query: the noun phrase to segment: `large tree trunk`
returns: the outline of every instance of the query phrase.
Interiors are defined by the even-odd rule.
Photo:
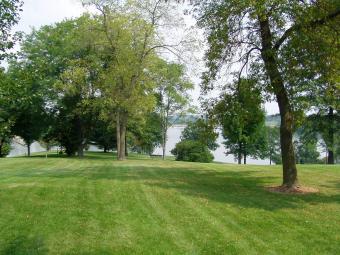
[[[271,83],[272,88],[276,96],[279,107],[281,119],[280,134],[280,139],[282,156],[283,172],[283,181],[282,185],[288,188],[292,188],[298,185],[297,172],[293,143],[293,116],[287,92],[280,72],[278,67],[277,56],[277,50],[273,48],[272,37],[270,29],[269,20],[259,17],[260,30],[262,46],[261,55],[264,62],[266,71]]]
[[[328,119],[328,130],[329,142],[328,151],[327,164],[334,164],[334,154],[333,150],[334,146],[334,111],[332,107],[329,108]]]
[[[84,155],[84,146],[82,142],[78,147],[78,157],[82,158]]]

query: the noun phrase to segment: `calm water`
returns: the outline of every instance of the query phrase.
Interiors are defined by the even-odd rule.
[[[166,155],[171,155],[170,151],[175,147],[175,144],[179,142],[181,134],[185,127],[184,125],[177,125],[170,128],[169,127],[168,134],[168,139],[166,149]],[[233,155],[226,155],[225,152],[226,151],[223,144],[223,137],[220,135],[217,142],[218,142],[219,146],[216,151],[213,151],[214,159],[214,160],[218,162],[231,163],[237,163]],[[269,159],[261,160],[262,159],[257,159],[247,158],[247,164],[268,165],[269,165]],[[154,152],[154,154],[162,154],[162,150],[159,146]]]

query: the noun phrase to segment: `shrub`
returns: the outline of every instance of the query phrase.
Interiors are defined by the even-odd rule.
[[[170,152],[175,156],[177,161],[201,162],[203,162],[207,163],[212,162],[214,158],[212,154],[209,150],[207,146],[197,141],[185,140],[176,144],[176,147]]]
[[[0,144],[0,158],[6,157],[10,152],[11,150],[11,146],[9,142],[4,142]]]

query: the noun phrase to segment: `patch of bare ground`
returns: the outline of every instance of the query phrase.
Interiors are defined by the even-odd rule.
[[[314,194],[319,192],[319,190],[315,188],[302,186],[289,187],[285,186],[273,186],[271,187],[266,187],[265,189],[271,192],[277,193],[292,194]]]

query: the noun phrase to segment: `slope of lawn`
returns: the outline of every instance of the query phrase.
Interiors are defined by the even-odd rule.
[[[262,187],[279,184],[281,180],[281,168],[277,166],[242,166],[222,164],[209,164],[189,163],[134,157],[125,162],[116,162],[110,154],[90,153],[84,159],[51,157],[47,159],[43,157],[0,159],[0,254],[160,254],[340,254],[340,166],[309,165],[299,167],[300,179],[304,185],[320,189],[320,194],[298,195],[290,195],[270,193]]]

